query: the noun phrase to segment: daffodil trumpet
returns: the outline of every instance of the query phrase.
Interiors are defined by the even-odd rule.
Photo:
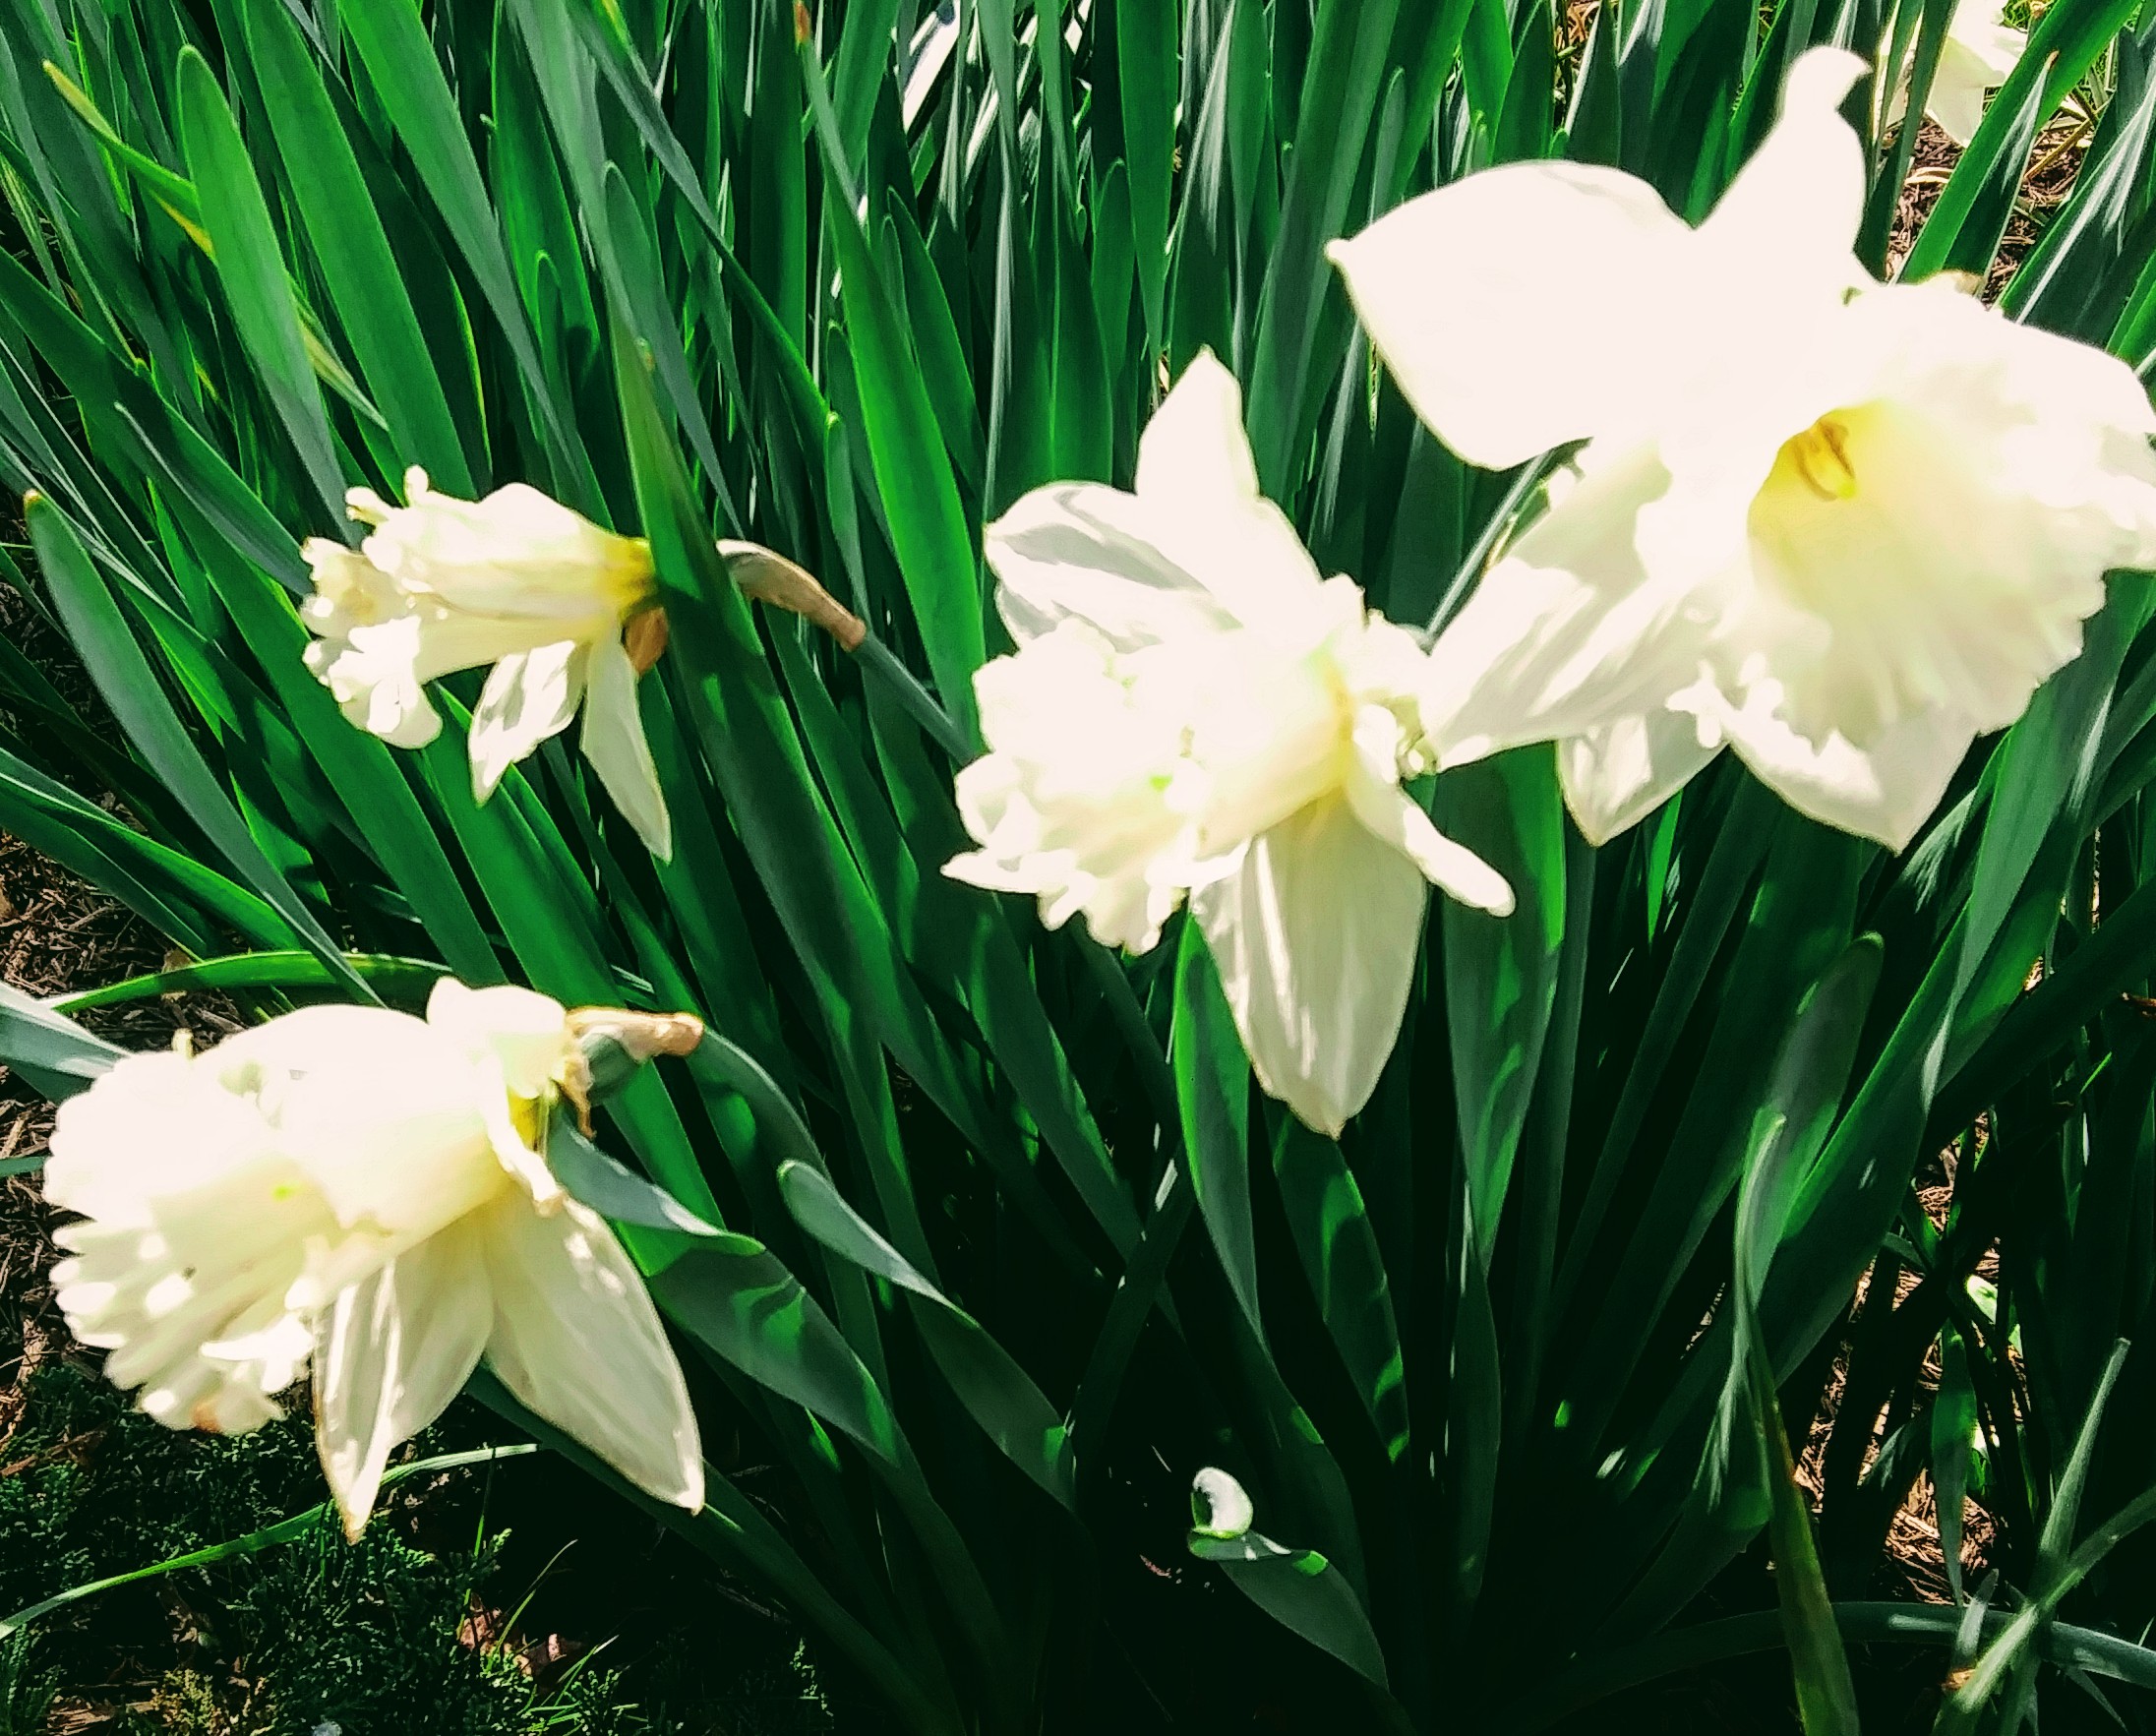
[[[1032,491],[986,532],[999,612],[1019,649],[980,669],[975,685],[988,750],[955,780],[960,816],[979,847],[948,862],[944,872],[982,887],[1032,894],[1050,928],[1080,915],[1100,942],[1141,953],[1158,943],[1166,920],[1187,901],[1216,961],[1227,999],[1260,1083],[1316,1129],[1335,1134],[1368,1099],[1401,1028],[1430,885],[1500,915],[1513,907],[1504,877],[1436,828],[1403,785],[1434,765],[1420,707],[1425,658],[1414,635],[1369,609],[1351,578],[1322,576],[1283,512],[1260,494],[1234,378],[1209,353],[1200,353],[1143,433],[1133,493],[1080,482]]]
[[[1837,111],[1865,62],[1820,47],[1793,65],[1777,124],[1705,221],[1688,226],[1644,183],[1612,169],[1555,161],[1503,165],[1411,201],[1332,252],[1374,345],[1424,423],[1470,463],[1507,469],[1568,443],[1584,443],[1547,488],[1548,509],[1508,543],[1432,647],[1422,712],[1441,766],[1531,742],[1556,742],[1565,799],[1585,835],[1600,843],[1652,810],[1725,748],[1808,816],[1901,850],[1932,814],[1975,737],[2013,723],[2042,682],[2080,651],[2082,622],[2104,603],[2106,571],[2156,564],[2156,412],[2131,369],[2104,352],[2005,319],[1949,280],[1881,285],[1853,256],[1865,196],[1865,146]]]
[[[105,1374],[166,1425],[237,1433],[281,1414],[276,1395],[311,1373],[318,1450],[349,1535],[364,1526],[392,1450],[436,1419],[483,1359],[513,1396],[656,1498],[695,1510],[704,1486],[697,1428],[679,1366],[638,1273],[606,1221],[566,1192],[546,1161],[547,1133],[557,1112],[581,1112],[642,1056],[684,1052],[702,1037],[697,1021],[598,1008],[576,1012],[521,988],[471,988],[443,978],[422,1018],[378,1007],[319,1006],[288,1013],[207,1048],[128,1055],[59,1110],[44,1179],[48,1199],[81,1217],[57,1231],[56,1299],[79,1340],[107,1351]]]

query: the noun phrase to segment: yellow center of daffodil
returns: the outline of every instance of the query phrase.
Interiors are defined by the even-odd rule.
[[[1825,416],[1781,446],[1766,489],[1801,487],[1822,501],[1845,501],[1854,497],[1858,488],[1857,475],[1850,456],[1850,431],[1843,415],[1831,414]]]

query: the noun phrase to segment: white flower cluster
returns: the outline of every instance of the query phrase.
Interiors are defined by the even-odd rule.
[[[1843,50],[1815,49],[1792,68],[1778,124],[1706,221],[1689,227],[1641,180],[1563,161],[1506,164],[1413,200],[1332,251],[1372,343],[1426,425],[1468,462],[1503,470],[1577,444],[1540,515],[1513,541],[1425,655],[1400,629],[1367,617],[1349,579],[1322,580],[1279,510],[1257,496],[1232,385],[1210,355],[1193,362],[1147,432],[1134,495],[1064,485],[1029,494],[987,536],[1016,652],[977,678],[988,755],[960,776],[961,810],[981,848],[946,870],[984,885],[1035,892],[1050,926],[1081,912],[1101,940],[1143,951],[1183,898],[1205,932],[1260,1081],[1315,1128],[1333,1133],[1366,1102],[1399,1030],[1422,921],[1423,879],[1493,913],[1511,908],[1499,876],[1437,833],[1398,780],[1529,743],[1554,742],[1565,798],[1586,836],[1599,844],[1660,805],[1726,747],[1802,812],[1901,849],[1931,814],[1975,736],[2013,722],[2043,680],[2076,654],[2110,569],[2156,565],[2156,414],[2130,369],[2099,351],[2010,322],[1947,283],[1879,284],[1853,254],[1866,186],[1862,146],[1836,110],[1864,66]]]

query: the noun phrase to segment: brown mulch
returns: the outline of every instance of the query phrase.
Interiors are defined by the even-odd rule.
[[[1995,300],[2036,244],[2051,216],[2069,195],[2086,152],[2090,128],[2085,118],[2062,117],[2040,133],[1997,257],[1987,274],[1982,294],[1987,301]],[[1932,120],[1923,121],[1887,246],[1887,277],[1896,276],[1961,152]]]

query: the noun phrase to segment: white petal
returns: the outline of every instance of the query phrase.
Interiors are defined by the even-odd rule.
[[[468,739],[475,801],[487,801],[508,769],[570,723],[583,692],[586,646],[575,641],[566,640],[502,658],[490,673],[472,716]]]
[[[1426,896],[1423,873],[1410,859],[1367,830],[1345,800],[1315,805],[1250,842],[1235,872],[1192,894],[1192,910],[1211,947],[1230,1009],[1261,1085],[1315,1129],[1334,1136],[1369,1099],[1398,1036],[1415,962]]]
[[[1948,78],[1946,60],[1945,55],[1926,101],[1926,113],[1955,146],[1965,148],[1980,126],[1984,115],[1989,86],[1983,82]]]
[[[992,659],[975,675],[983,731],[991,751],[959,772],[953,789],[962,820],[981,850],[954,859],[943,871],[978,886],[1038,894],[1043,922],[1053,928],[1081,910],[1102,943],[1142,951],[1156,943],[1161,924],[1178,903],[1196,848],[1193,801],[1185,798],[1194,775],[1186,760],[1187,682],[1139,678],[1122,669],[1102,635],[1080,621],[1068,619],[1013,655]]]
[[[284,1150],[330,1202],[343,1227],[377,1231],[403,1245],[436,1232],[507,1184],[493,1154],[487,1122],[487,1083],[467,1051],[420,1019],[379,1008],[319,1006],[288,1014],[229,1040],[202,1057],[232,1089],[252,1092]]]
[[[1244,425],[1241,391],[1232,374],[1208,350],[1201,350],[1159,407],[1141,438],[1135,483],[1138,499],[1161,510],[1160,532],[1167,552],[1245,626],[1292,623],[1311,607],[1309,593],[1321,575],[1285,513],[1262,495]]]
[[[1762,304],[1806,306],[1830,301],[1849,287],[1869,280],[1853,254],[1866,195],[1865,147],[1838,111],[1855,81],[1868,70],[1862,58],[1840,47],[1812,47],[1792,65],[1782,88],[1779,119],[1699,229],[1717,302],[1742,298],[1732,312],[1762,331]]]
[[[1558,744],[1559,776],[1568,808],[1586,840],[1599,847],[1660,807],[1721,749],[1720,736],[1710,733],[1707,745],[1702,745],[1700,720],[1687,712],[1658,709],[1613,722]]]
[[[551,620],[469,614],[429,605],[416,610],[412,618],[419,627],[414,670],[423,683],[456,671],[494,664],[509,656],[564,642],[562,624]],[[592,623],[592,634],[619,630],[608,621]]]
[[[417,661],[421,651],[421,625],[415,616],[406,616],[370,626],[354,627],[343,639],[328,638],[310,644],[303,655],[308,668],[330,692],[350,722],[396,747],[423,748],[440,732],[440,719],[426,693]]]
[[[1421,807],[1397,786],[1391,744],[1383,741],[1386,713],[1372,705],[1364,713],[1377,728],[1357,727],[1355,759],[1346,783],[1346,794],[1356,819],[1366,830],[1412,862],[1424,878],[1462,902],[1498,916],[1510,916],[1515,906],[1514,892],[1504,876],[1465,846],[1441,834]]]
[[[44,1194],[52,1204],[109,1224],[147,1225],[154,1198],[195,1187],[238,1171],[272,1151],[272,1134],[251,1102],[222,1088],[214,1071],[194,1057],[168,1051],[125,1056],[90,1087],[59,1106],[43,1179]]]
[[[497,1309],[486,1354],[491,1367],[521,1403],[609,1463],[625,1477],[656,1498],[694,1510],[702,1505],[702,1464],[697,1429],[677,1360],[637,1272],[605,1223],[571,1199],[544,1218],[518,1195],[488,1209],[484,1230]]]
[[[71,1255],[52,1270],[56,1299],[72,1330],[83,1343],[109,1350],[105,1376],[122,1388],[142,1387],[142,1407],[170,1425],[233,1432],[278,1413],[269,1397],[291,1383],[299,1370],[269,1345],[237,1345],[233,1340],[274,1337],[310,1239],[336,1237],[338,1226],[321,1196],[287,1161],[269,1155],[194,1187],[150,1200],[140,1223],[86,1220],[61,1227],[55,1238]]]
[[[1579,734],[1649,708],[1694,678],[1723,604],[1716,594],[1694,591],[1683,573],[1667,583],[1642,566],[1636,542],[1641,510],[1658,499],[1670,480],[1652,451],[1644,449],[1592,469],[1568,490],[1492,569],[1431,648],[1421,711],[1443,765],[1464,763],[1512,746]]]
[[[1690,276],[1691,234],[1647,184],[1611,168],[1540,161],[1494,167],[1406,203],[1355,237],[1329,248],[1370,339],[1422,420],[1461,456],[1488,468],[1508,468],[1552,448],[1629,422],[1684,335],[1670,306],[1670,284]]]
[[[560,1077],[573,1050],[565,1007],[551,997],[513,985],[474,989],[448,976],[435,983],[427,1006],[427,1024],[472,1057],[490,1056],[499,1061],[506,1090],[533,1099],[548,1091]]]
[[[550,997],[510,985],[474,990],[447,976],[438,980],[428,1001],[428,1022],[472,1062],[478,1086],[478,1100],[495,1161],[533,1200],[545,1206],[564,1192],[545,1160],[546,1126],[559,1083],[569,1075],[577,1052],[565,1008]]]
[[[1258,478],[1244,426],[1240,389],[1233,376],[1209,349],[1201,349],[1155,412],[1140,440],[1134,491],[1170,505],[1200,499],[1251,500],[1260,498]]]
[[[985,532],[986,558],[999,580],[996,606],[1021,648],[1071,618],[1088,624],[1119,651],[1200,632],[1226,630],[1236,623],[1222,602],[1164,549],[1166,513],[1130,495],[1098,484],[1062,483],[1030,491]]]
[[[349,1537],[357,1538],[372,1509],[390,1452],[439,1417],[476,1367],[493,1319],[482,1252],[467,1221],[456,1224],[397,1257],[363,1282],[340,1292],[317,1323],[315,1397],[318,1451]]]
[[[580,748],[618,808],[629,820],[652,856],[663,863],[672,859],[671,821],[638,708],[635,671],[620,639],[608,636],[590,647]]]
[[[1977,732],[1966,716],[1945,705],[1908,716],[1886,729],[1866,748],[1858,748],[1837,733],[1819,745],[1800,735],[1758,696],[1743,709],[1724,708],[1719,722],[1731,745],[1757,776],[1800,811],[1821,822],[1877,841],[1897,853],[1908,845],[1937,807]]]

